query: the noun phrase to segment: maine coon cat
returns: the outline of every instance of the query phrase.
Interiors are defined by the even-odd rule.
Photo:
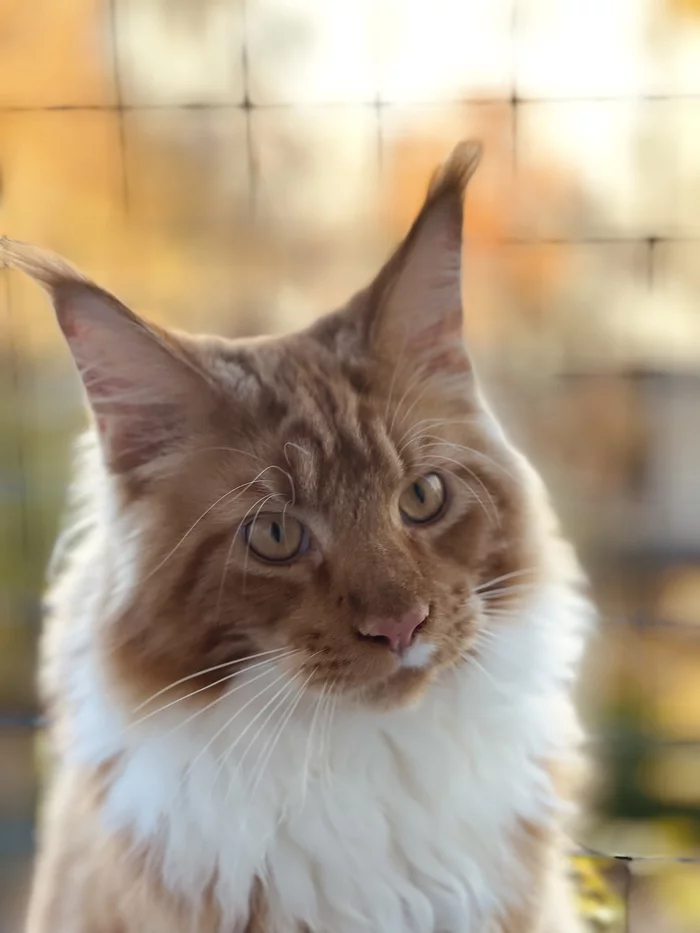
[[[49,594],[41,683],[52,725],[56,762],[42,829],[28,933],[567,933],[576,928],[561,832],[579,734],[571,695],[590,615],[573,553],[560,538],[542,484],[524,457],[514,450],[483,400],[462,337],[461,266],[463,192],[479,158],[479,146],[463,142],[436,174],[415,224],[371,285],[305,331],[277,338],[237,341],[175,333],[151,325],[60,259],[12,241],[3,241],[4,263],[26,271],[47,289],[90,400],[93,426],[84,447],[78,490],[84,499],[80,531]]]

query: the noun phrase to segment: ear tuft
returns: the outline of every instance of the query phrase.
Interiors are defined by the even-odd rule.
[[[0,240],[0,268],[7,268],[19,270],[33,278],[52,294],[63,285],[91,283],[87,277],[66,261],[54,253],[38,248],[26,243],[3,236]]]
[[[456,145],[449,156],[442,165],[437,168],[432,177],[429,186],[426,201],[431,201],[441,198],[446,192],[455,191],[462,199],[468,183],[478,166],[481,160],[483,148],[480,142],[473,140],[463,140]]]
[[[177,447],[187,435],[201,410],[201,402],[209,399],[207,378],[176,336],[143,320],[118,300],[60,257],[24,243],[2,237],[0,241],[0,266],[20,270],[34,279],[49,292],[58,320],[84,384],[109,467],[116,473],[127,473],[150,464],[163,454]]]
[[[114,296],[98,285],[86,275],[60,256],[50,251],[5,236],[0,239],[0,267],[18,270],[31,277],[49,293],[59,323],[69,344],[77,324],[75,311],[79,304],[84,305],[89,298],[92,302],[92,315],[81,315],[92,324],[108,309],[119,314],[124,321],[148,331],[153,338],[162,340],[162,335],[158,335],[155,328],[141,319]]]
[[[407,374],[417,370],[443,395],[465,394],[471,384],[471,366],[463,339],[462,287],[463,215],[464,191],[480,161],[482,149],[478,142],[464,141],[456,146],[446,161],[435,173],[429,186],[424,203],[408,233],[369,288],[367,302],[373,350],[381,359],[390,362],[391,380],[402,378],[399,367]]]

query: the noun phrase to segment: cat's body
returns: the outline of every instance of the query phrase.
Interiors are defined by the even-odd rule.
[[[177,706],[143,724],[144,733],[128,731],[127,718],[106,696],[85,635],[60,675],[80,709],[66,756],[73,764],[73,804],[56,806],[67,825],[61,847],[75,845],[87,896],[100,919],[83,929],[113,932],[106,920],[115,910],[112,897],[133,897],[129,858],[121,852],[127,881],[119,868],[120,841],[105,847],[103,864],[76,838],[85,808],[90,832],[98,832],[103,844],[129,827],[139,827],[123,845],[154,844],[163,863],[166,884],[197,904],[212,897],[227,917],[222,930],[244,929],[254,879],[265,865],[268,898],[276,921],[269,930],[295,930],[285,917],[302,919],[310,929],[346,933],[368,929],[392,933],[408,931],[479,931],[494,909],[506,916],[544,904],[543,886],[550,883],[546,863],[556,842],[557,806],[552,772],[565,763],[575,735],[571,709],[561,695],[561,678],[577,659],[581,645],[581,606],[563,581],[543,588],[528,611],[532,618],[507,642],[490,644],[466,679],[451,675],[430,691],[418,708],[373,714],[324,706],[320,715],[312,702],[301,704],[285,728],[253,793],[267,736],[272,742],[279,717],[273,717],[237,776],[235,758],[217,775],[217,762],[227,743],[213,744],[185,780],[189,767],[231,714],[216,707],[180,729]],[[75,909],[64,888],[65,852],[59,851],[42,866],[46,917],[72,916]],[[171,931],[170,902],[159,891],[133,930]],[[240,732],[249,725],[269,697],[263,697],[238,722]],[[81,785],[94,771],[102,776],[98,784]],[[124,892],[110,890],[116,879],[125,886]],[[250,737],[265,718],[263,714],[248,731]],[[311,749],[308,732],[316,711]],[[241,706],[249,697],[248,690],[239,692]],[[167,903],[160,926],[154,918]],[[62,929],[46,923],[36,930]],[[190,929],[210,933],[203,923]],[[108,773],[114,759],[119,773]],[[136,878],[144,869],[136,859]],[[100,827],[92,806],[99,806]],[[518,699],[508,703],[504,690]]]
[[[82,481],[89,494],[85,535],[55,585],[44,648],[44,689],[54,721],[59,768],[48,807],[28,930],[34,933],[567,933],[576,926],[564,878],[561,824],[578,735],[571,692],[590,614],[570,549],[560,541],[539,479],[512,448],[479,398],[460,338],[461,191],[476,160],[468,146],[457,152],[435,183],[414,230],[371,288],[305,334],[250,345],[176,337],[152,330],[72,271],[10,245],[9,260],[47,283],[91,398],[102,446],[91,448]]]

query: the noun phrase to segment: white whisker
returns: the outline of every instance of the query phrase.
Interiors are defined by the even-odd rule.
[[[330,685],[324,701],[322,712],[320,718],[319,743],[319,757],[321,768],[325,774],[326,768],[326,736],[328,715],[332,699],[332,692],[334,687],[337,682],[337,677]]]
[[[217,771],[215,777],[215,781],[235,748],[241,740],[247,733],[252,726],[269,707],[274,700],[280,695],[285,688],[284,687],[274,695],[248,723],[241,733],[240,732],[232,744],[227,748],[218,761]],[[299,676],[298,672],[293,674],[289,683],[292,683]],[[320,653],[316,652],[306,660],[310,660]],[[242,758],[237,767],[240,768],[243,758]],[[249,702],[240,709],[245,709]],[[286,671],[281,677],[287,676]],[[229,783],[229,790],[230,792],[231,783]],[[228,722],[232,722],[235,716]],[[243,757],[247,754],[246,750]],[[276,682],[282,678],[278,678]]]
[[[274,694],[248,723],[243,730],[239,733],[219,760],[215,777],[215,782],[234,750],[250,729],[280,696],[284,694],[277,704],[270,711],[244,750],[230,777],[225,799],[229,798],[233,785],[234,778],[240,771],[248,753],[267,723],[275,713],[284,703],[294,690],[296,674]]]
[[[332,727],[335,716],[335,714],[339,692],[333,692],[330,697],[329,710],[326,725],[326,734],[325,739],[326,749],[325,772],[325,779],[329,788],[330,788],[332,776],[331,760],[332,742]]]
[[[465,661],[475,666],[481,673],[491,684],[498,693],[505,697],[510,698],[510,694],[506,691],[504,687],[500,685],[480,662],[471,654],[463,654]]]
[[[402,321],[402,325],[404,332],[404,337],[398,357],[394,367],[387,396],[387,399],[384,416],[384,421],[388,422],[388,416],[391,405],[396,379],[404,359],[404,355],[408,339],[408,329]]]
[[[256,523],[259,517],[261,511],[266,504],[271,498],[275,498],[277,494],[273,494],[264,499],[260,504],[257,509],[251,523],[251,534],[254,533]],[[244,596],[246,591],[246,584],[247,572],[250,549],[246,547],[245,552],[243,572],[243,584],[242,589]],[[236,531],[236,536],[238,535],[241,524],[245,521],[245,516]]]
[[[252,800],[258,786],[271,759],[275,749],[287,724],[300,702],[305,692],[307,687],[317,670],[316,667],[308,676],[292,701],[288,709],[283,715],[280,722],[274,729],[272,734],[274,737],[266,754],[264,748],[262,754],[266,755],[261,763],[256,762],[256,769],[257,775],[252,787],[248,800]]]
[[[252,788],[249,791],[250,781],[246,785],[246,798],[249,806],[242,812],[237,833],[243,836],[245,831],[250,808],[250,804],[279,738],[305,691],[307,685],[317,669],[312,672],[299,690],[287,709],[282,715],[279,722],[274,726],[271,734],[267,739],[255,763],[252,773],[256,775]],[[227,798],[232,786],[233,778],[239,770],[243,760],[256,741],[265,725],[269,720],[287,701],[294,686],[292,681],[286,694],[273,709],[248,745],[245,752],[231,778],[227,792]],[[266,757],[262,760],[268,746],[269,751]]]
[[[247,511],[235,529],[228,549],[222,571],[222,575],[219,587],[215,612],[215,621],[218,622],[220,613],[224,587],[232,552],[237,540],[242,526],[253,509],[260,504],[259,512],[266,502],[280,494],[273,493],[259,498]],[[246,562],[247,562],[248,550],[246,547]]]
[[[407,443],[411,443],[415,436],[415,433],[423,427],[438,427],[452,425],[470,425],[479,420],[478,416],[474,415],[466,418],[450,419],[441,419],[437,418],[423,419],[416,422],[404,432],[399,441],[401,445],[408,434],[412,436]]]
[[[430,456],[431,460],[440,460],[454,463],[470,475],[479,485],[487,497],[489,501],[492,511],[491,515],[486,507],[485,503],[468,482],[463,477],[459,477],[454,470],[448,470],[455,478],[463,483],[470,492],[478,501],[488,518],[493,520],[496,526],[500,527],[501,523],[499,514],[493,497],[486,486],[477,474],[464,464],[454,458],[448,457],[444,455],[436,454]]]
[[[242,495],[244,491],[254,484],[267,470],[275,468],[280,469],[273,465],[269,465],[259,472],[254,479],[247,483],[242,484],[228,491],[221,496],[204,511],[177,543],[145,578],[145,581],[149,579],[162,568],[162,567],[174,554],[197,526],[214,508],[234,493],[240,491],[238,498]]]
[[[387,432],[390,436],[393,432],[397,417],[401,411],[401,407],[411,392],[415,390],[425,376],[425,366],[419,366],[409,379],[406,389],[396,405],[392,419]],[[399,425],[403,424],[405,420],[405,414],[399,423]],[[426,387],[422,388],[419,398],[424,392]]]
[[[481,629],[474,635],[474,644],[478,645],[480,643],[500,644],[505,641],[503,638],[497,637],[495,633],[488,629]]]
[[[487,606],[482,609],[483,614],[486,619],[513,619],[517,618],[517,610],[512,606],[508,608],[506,607],[498,608]]]
[[[232,680],[239,675],[261,666],[273,666],[278,659],[276,658],[260,662],[247,668],[243,671],[233,673],[195,690],[184,696],[171,701],[141,717],[127,727],[127,731],[137,726],[170,708],[192,697],[221,683]],[[170,730],[172,732],[184,726],[228,696],[234,693],[268,673],[269,668],[253,678],[238,685],[230,690],[224,692],[212,701],[193,713]],[[282,659],[288,655],[282,655]]]
[[[195,678],[233,665],[242,664],[248,661],[263,657],[288,651],[285,647],[256,653],[245,657],[221,663],[195,672],[179,679],[171,683],[157,691],[133,709],[133,713],[137,713],[143,708],[157,698],[168,691],[186,682]]]
[[[286,523],[285,525],[286,517],[286,512],[289,506],[294,506],[294,502],[291,500],[287,500],[284,505],[282,513],[282,521],[281,521],[283,532],[286,536]]]
[[[237,775],[241,773],[242,767],[248,755],[272,718],[282,708],[295,691],[295,677],[290,682],[272,698],[269,704],[260,711],[262,713],[279,696],[278,702],[274,704],[247,744],[230,777],[225,800],[230,795],[234,779]],[[262,756],[270,741],[270,736],[268,736],[261,752]],[[234,743],[234,746],[245,733],[245,729]],[[260,759],[260,754],[253,768],[253,774]],[[273,726],[272,735],[274,735],[275,726]]]
[[[515,476],[504,467],[491,457],[485,453],[474,448],[459,444],[443,439],[436,435],[423,434],[420,439],[431,440],[433,443],[421,445],[420,449],[425,450],[445,446],[454,449],[460,450],[464,452],[481,458],[509,477],[514,482],[518,482]]]
[[[272,661],[264,662],[268,667],[263,671],[251,678],[222,693],[204,706],[193,712],[183,720],[178,723],[169,730],[166,734],[170,735],[187,725],[211,709],[229,698],[230,696],[260,679],[270,674],[275,672],[275,665],[277,658]]]
[[[312,718],[309,729],[306,752],[303,769],[302,786],[302,797],[305,798],[307,792],[309,772],[312,756],[314,731],[319,712],[321,708],[328,684],[326,680],[317,698],[314,706]]]
[[[282,680],[288,677],[288,672],[283,671],[278,677],[246,701],[243,705],[236,709],[232,716],[213,734],[195,757],[190,763],[183,776],[183,782],[191,772],[196,764],[217,739],[244,711],[264,694]],[[221,760],[226,758],[226,753],[218,760],[218,766],[214,781],[214,783],[223,765]],[[255,720],[254,718],[239,737],[242,737]],[[279,695],[280,690],[272,699]]]
[[[403,426],[411,413],[422,399],[430,388],[430,383],[428,379],[426,379],[425,383],[420,390],[414,399],[402,415],[399,421],[399,427]]]
[[[515,577],[538,572],[540,568],[531,567],[513,571],[494,578],[481,584],[473,589],[473,593],[478,593],[508,579]]]
[[[287,453],[287,448],[291,447],[297,450],[307,456],[311,453],[305,448],[291,441],[286,441],[283,449],[285,458],[289,466],[289,461]]]
[[[493,599],[502,597],[514,593],[529,592],[537,588],[537,582],[525,583],[516,584],[480,593],[479,597],[482,602],[487,602]]]

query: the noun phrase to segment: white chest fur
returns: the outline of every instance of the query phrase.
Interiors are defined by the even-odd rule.
[[[330,707],[301,702],[279,732],[282,712],[268,718],[260,712],[277,687],[255,700],[226,727],[227,722],[265,680],[237,693],[235,707],[221,704],[186,723],[177,706],[130,730],[118,710],[108,704],[96,678],[88,669],[76,684],[77,738],[70,754],[93,763],[120,752],[123,766],[105,803],[104,817],[110,827],[129,828],[139,842],[157,837],[164,845],[165,884],[196,901],[214,876],[227,930],[244,924],[252,880],[257,874],[266,880],[274,933],[292,933],[300,921],[317,933],[469,933],[483,930],[486,919],[499,913],[522,892],[527,876],[511,843],[518,819],[546,822],[553,818],[556,804],[542,761],[566,753],[572,737],[572,710],[567,699],[588,616],[587,604],[564,588],[551,588],[537,596],[525,617],[501,630],[475,664],[444,675],[416,708],[380,715],[337,704],[331,720]],[[238,736],[237,745],[222,764],[222,755]]]

